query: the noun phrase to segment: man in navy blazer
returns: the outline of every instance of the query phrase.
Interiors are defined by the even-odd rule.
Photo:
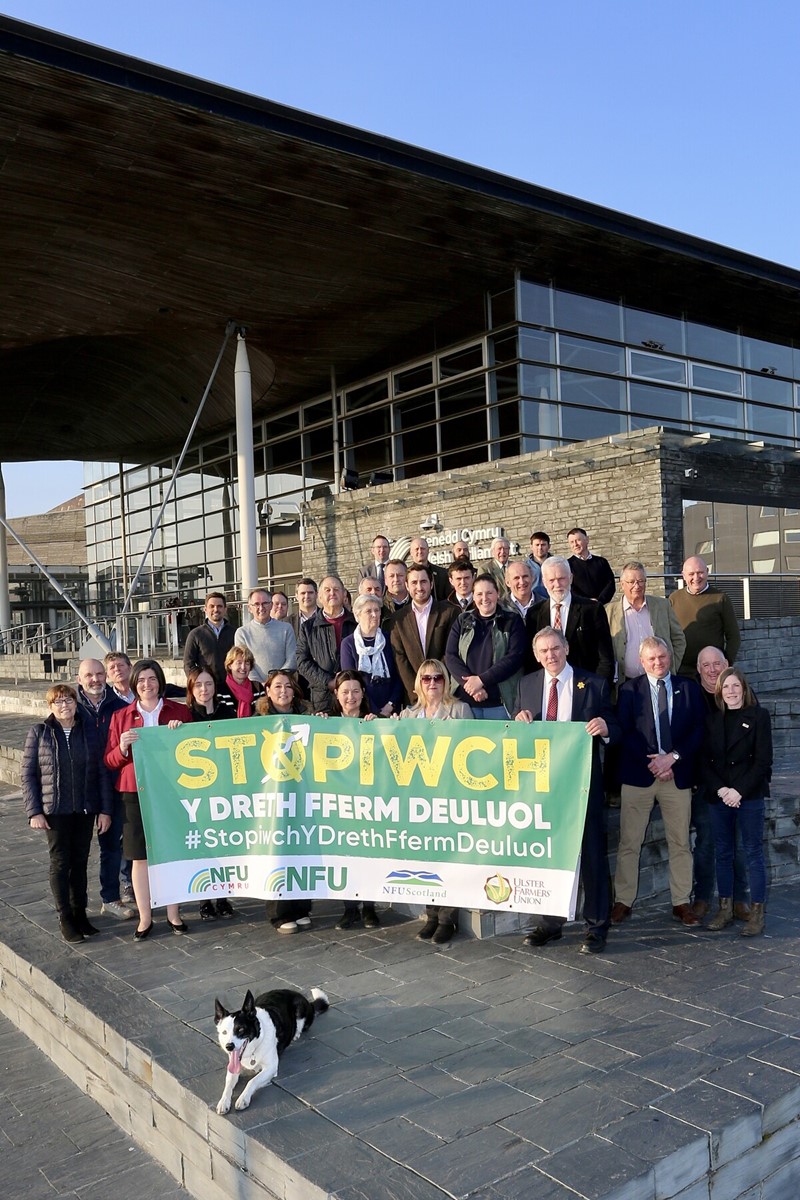
[[[615,904],[610,918],[616,925],[629,917],[638,889],[639,859],[653,805],[659,803],[667,841],[673,917],[689,927],[701,923],[690,907],[693,863],[689,840],[692,784],[696,781],[695,758],[704,734],[705,706],[698,685],[688,678],[671,674],[671,652],[665,640],[650,636],[642,640],[639,659],[646,673],[625,683],[619,691],[617,715],[622,730],[620,838],[615,879]]]
[[[598,953],[604,949],[610,922],[609,874],[604,806],[604,790],[599,748],[601,741],[611,745],[620,739],[620,730],[610,702],[609,684],[597,675],[568,664],[568,643],[563,633],[548,626],[540,630],[533,639],[534,654],[542,669],[522,677],[518,685],[514,716],[517,721],[569,720],[583,723],[592,741],[591,777],[581,851],[581,875],[584,892],[584,915],[586,930],[581,948],[582,953]],[[523,939],[526,945],[536,947],[561,938],[565,918],[541,914],[536,927]]]

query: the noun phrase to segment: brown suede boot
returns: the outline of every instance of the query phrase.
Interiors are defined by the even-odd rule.
[[[738,920],[745,921],[749,920],[751,914],[750,905],[745,902],[734,902],[733,914],[735,919]]]
[[[719,931],[730,925],[733,921],[733,906],[732,897],[719,897],[719,910],[706,927],[709,931]]]
[[[764,904],[752,903],[750,917],[746,924],[740,929],[740,936],[744,936],[748,937],[763,934],[765,927],[765,908]]]

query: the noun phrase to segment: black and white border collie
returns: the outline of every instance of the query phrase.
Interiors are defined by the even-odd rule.
[[[241,1010],[230,1013],[216,998],[215,1003],[215,1020],[219,1044],[229,1058],[224,1091],[216,1107],[217,1114],[229,1113],[233,1092],[241,1071],[256,1072],[235,1102],[236,1110],[246,1110],[257,1091],[270,1083],[277,1074],[279,1059],[287,1047],[312,1025],[315,1017],[329,1009],[328,998],[320,988],[311,988],[311,1002],[299,992],[289,989],[274,989],[255,997],[248,989]]]

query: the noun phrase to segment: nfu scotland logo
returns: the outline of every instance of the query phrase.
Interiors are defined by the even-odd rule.
[[[390,883],[404,884],[408,889],[415,888],[420,888],[426,891],[433,887],[443,887],[443,882],[440,875],[432,871],[395,869],[387,874],[386,881]]]
[[[265,878],[264,889],[269,893],[284,895],[316,892],[319,886],[330,892],[341,892],[347,887],[348,867],[322,866],[324,865],[302,866],[287,865],[273,868]]]
[[[188,890],[191,894],[203,894],[207,892],[241,890],[246,886],[248,878],[248,866],[230,866],[220,867],[206,867],[196,872],[189,881]]]

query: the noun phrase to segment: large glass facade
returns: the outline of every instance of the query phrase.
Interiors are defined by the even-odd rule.
[[[518,276],[505,289],[485,296],[488,328],[468,331],[460,342],[339,388],[334,405],[331,395],[314,396],[254,424],[259,579],[274,586],[289,586],[300,574],[303,505],[333,491],[339,478],[349,487],[394,482],[588,439],[623,434],[650,426],[798,447],[797,413],[800,402],[800,348],[748,336],[745,329],[725,329],[699,324],[685,314],[649,312],[612,299],[579,294]],[[198,599],[210,588],[237,589],[238,522],[235,446],[232,434],[192,449],[186,459],[141,576],[136,598],[166,606]],[[99,616],[115,613],[140,562],[175,463],[167,461],[146,466],[87,464],[85,497],[91,597]]]

